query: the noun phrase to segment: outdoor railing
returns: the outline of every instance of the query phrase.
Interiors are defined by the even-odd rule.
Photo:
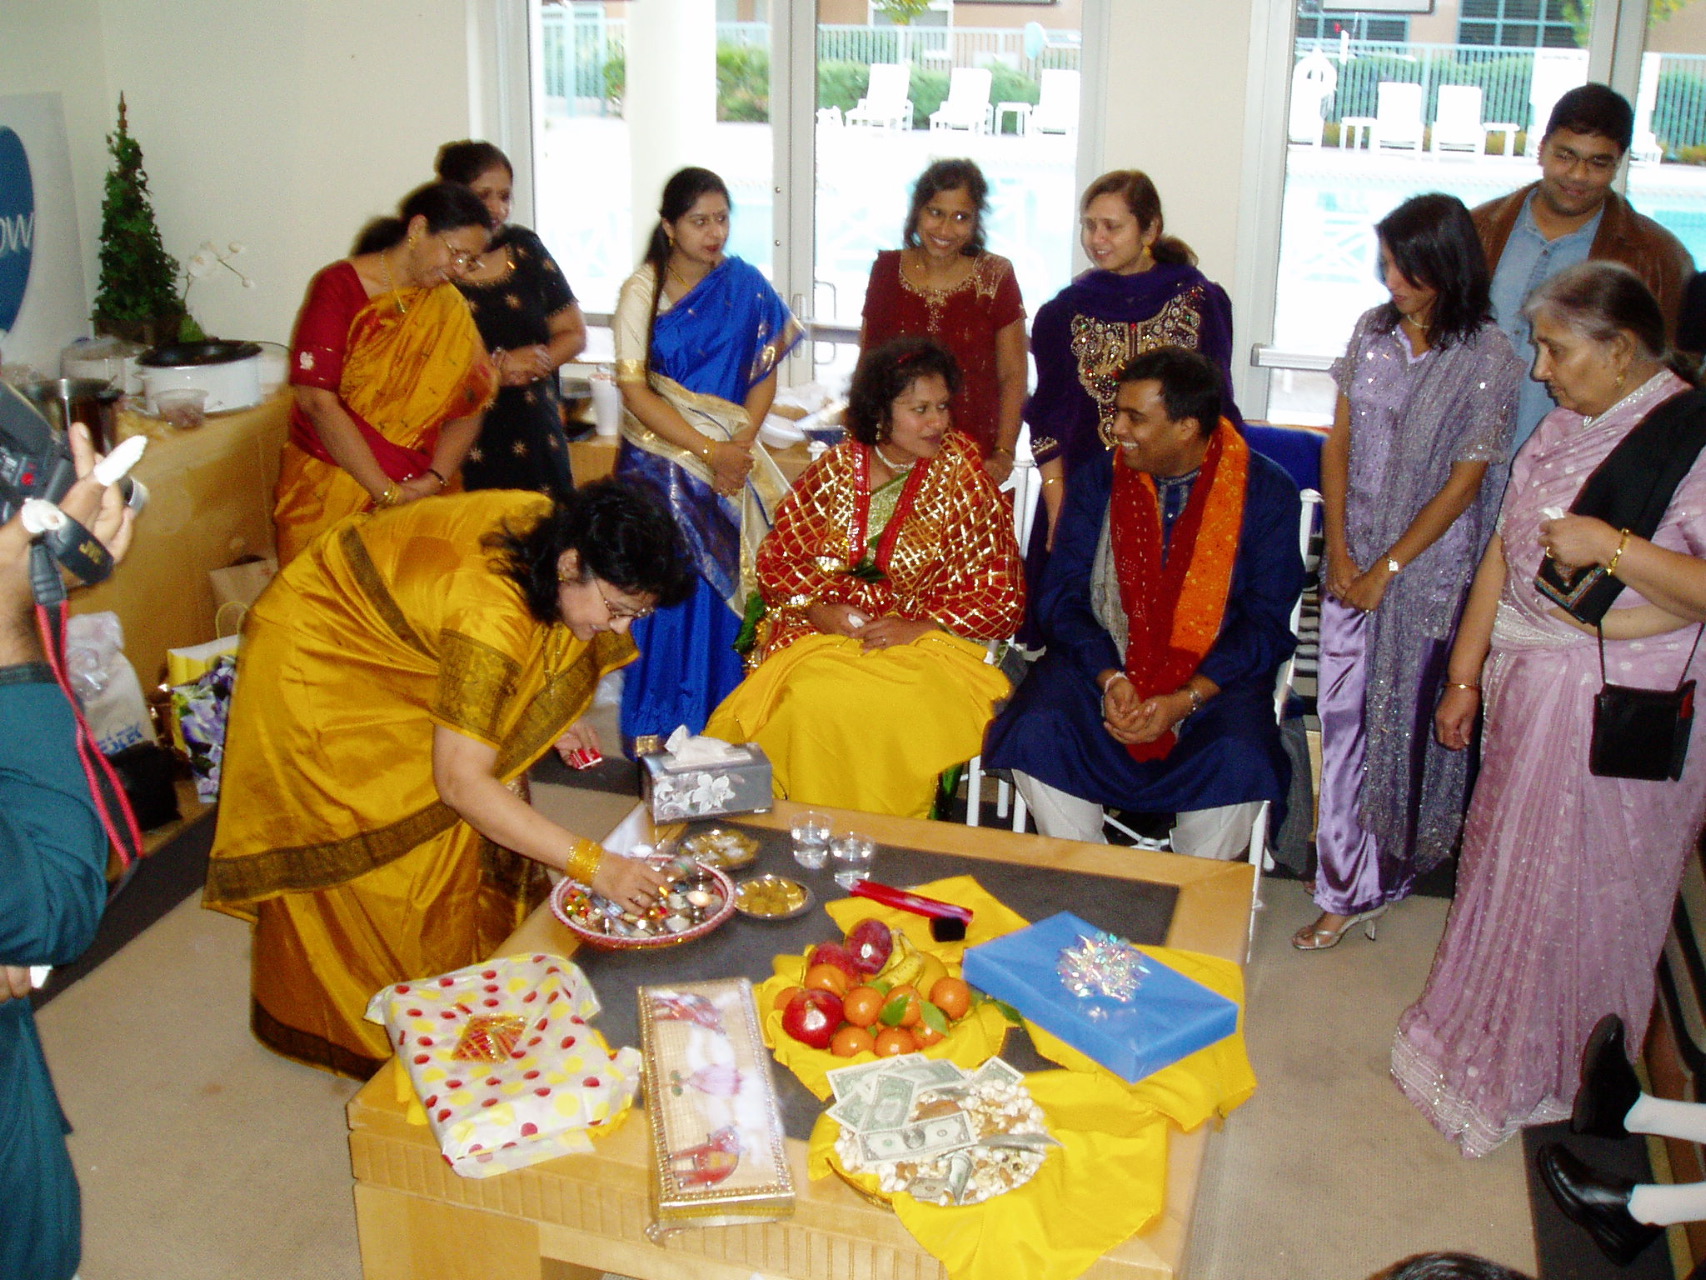
[[[1532,127],[1530,94],[1536,52],[1503,47],[1317,39],[1298,39],[1295,60],[1317,51],[1331,59],[1337,73],[1336,91],[1328,101],[1324,119],[1334,124],[1348,117],[1375,117],[1379,83],[1392,81],[1418,83],[1424,87],[1424,120],[1431,125],[1436,116],[1438,88],[1443,85],[1474,85],[1483,89],[1482,119]],[[1653,102],[1637,102],[1637,131],[1647,124],[1641,116],[1650,111],[1650,127],[1669,158],[1702,161],[1706,156],[1706,54],[1658,54],[1659,68]]]
[[[1055,31],[1033,57],[1028,52],[1022,28],[970,28],[878,27],[866,25],[819,25],[817,45],[823,105],[843,105],[833,101],[847,76],[831,74],[828,67],[861,68],[876,63],[910,63],[918,74],[944,77],[940,91],[920,95],[938,99],[945,90],[945,76],[955,67],[991,66],[1007,78],[1003,99],[1036,101],[1038,72],[1047,69],[1079,69],[1078,32]],[[606,18],[601,10],[546,6],[541,11],[544,91],[547,98],[559,100],[570,114],[618,114],[625,73],[626,20]],[[727,53],[747,67],[753,58],[768,60],[770,32],[766,23],[717,23],[719,63]]]

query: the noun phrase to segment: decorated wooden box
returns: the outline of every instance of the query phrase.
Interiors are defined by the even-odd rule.
[[[638,996],[646,1097],[653,1142],[653,1222],[647,1233],[655,1241],[680,1228],[775,1221],[792,1215],[795,1194],[784,1146],[784,1134],[768,1056],[762,1042],[751,984],[744,978],[641,987]]]
[[[773,804],[771,765],[762,748],[755,744],[723,745],[725,749],[712,761],[694,753],[663,751],[643,755],[645,797],[655,822],[669,822],[769,810]]]
[[[969,984],[1015,1007],[1027,1018],[1132,1083],[1235,1032],[1238,1020],[1238,1005],[1074,915],[1064,912],[965,952],[964,977]]]

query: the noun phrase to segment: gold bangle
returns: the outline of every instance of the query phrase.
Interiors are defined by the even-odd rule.
[[[395,504],[399,496],[398,486],[393,482],[389,482],[375,500],[377,506],[384,507],[391,507]]]
[[[1615,576],[1620,558],[1627,546],[1631,533],[1629,529],[1625,528],[1621,530],[1621,538],[1614,554],[1606,566],[1606,572],[1608,576]]]
[[[1477,684],[1452,681],[1447,681],[1446,688],[1459,689],[1479,693],[1481,687]]]
[[[589,887],[602,862],[604,851],[601,845],[593,841],[582,839],[577,842],[566,864],[565,875],[569,878]]]
[[[1042,487],[1045,488],[1050,485],[1063,484],[1063,478],[1057,476],[1044,478],[1042,482]]]
[[[1015,450],[1010,447],[997,444],[990,452],[994,455],[1004,455],[1010,458],[1016,458]]]

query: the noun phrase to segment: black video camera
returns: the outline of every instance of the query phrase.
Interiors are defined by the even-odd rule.
[[[0,382],[0,524],[10,520],[30,498],[57,504],[78,480],[67,434],[58,428],[15,388]],[[54,560],[87,584],[103,580],[111,571],[112,561],[80,525],[68,520],[68,529],[45,535],[42,542]],[[139,509],[146,501],[147,491],[142,485],[126,477],[117,483],[128,504]]]

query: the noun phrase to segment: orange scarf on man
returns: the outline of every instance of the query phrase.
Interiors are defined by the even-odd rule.
[[[1176,518],[1165,555],[1163,549],[1160,503],[1152,476],[1125,466],[1116,455],[1110,512],[1111,547],[1129,632],[1125,671],[1141,698],[1177,691],[1189,680],[1220,633],[1240,538],[1249,470],[1249,447],[1241,434],[1223,417],[1210,439],[1202,467],[1183,512]],[[1150,743],[1128,744],[1127,751],[1139,762],[1166,758],[1178,738],[1171,730]]]

